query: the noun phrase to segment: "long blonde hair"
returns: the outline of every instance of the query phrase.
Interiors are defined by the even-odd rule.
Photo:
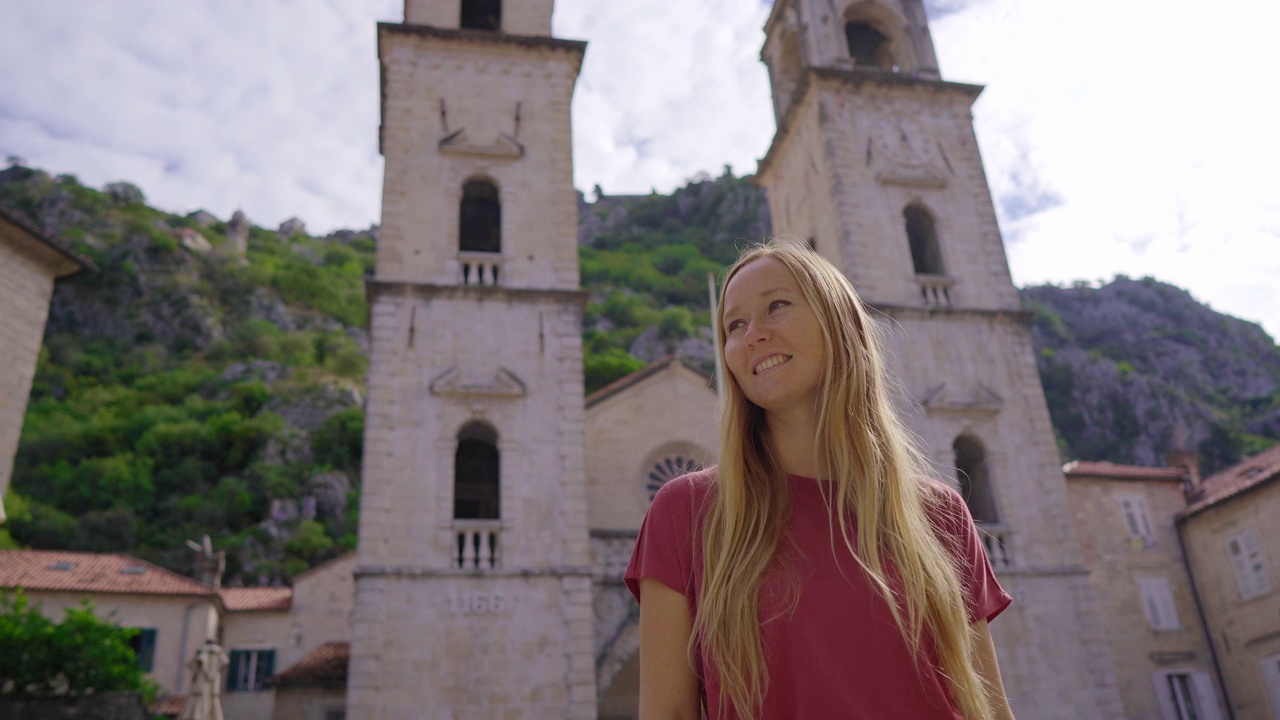
[[[851,553],[883,596],[909,648],[918,658],[924,632],[932,637],[941,673],[961,711],[968,720],[989,720],[991,713],[983,681],[975,669],[973,629],[968,620],[957,563],[936,534],[927,514],[938,501],[927,464],[891,402],[877,328],[846,277],[799,240],[780,237],[748,249],[726,273],[719,296],[722,308],[728,284],[742,267],[767,257],[780,262],[791,272],[820,325],[827,355],[819,396],[816,465],[831,482],[835,518],[856,517],[856,539],[845,522],[838,523],[844,551]],[[759,588],[784,532],[790,508],[788,483],[767,437],[765,412],[746,398],[724,364],[722,351],[719,360],[726,386],[721,396],[719,475],[703,531],[704,576],[691,642],[719,676],[721,708],[729,701],[743,718],[757,715],[768,687],[757,602]],[[727,333],[720,322],[718,342],[723,350]],[[892,585],[886,567],[896,571]]]

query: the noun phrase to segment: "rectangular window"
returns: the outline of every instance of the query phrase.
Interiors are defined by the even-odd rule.
[[[1250,528],[1227,539],[1226,548],[1234,570],[1242,600],[1245,601],[1268,594],[1272,589],[1271,581],[1267,570],[1266,563],[1256,531]]]
[[[154,664],[155,644],[157,632],[155,628],[142,628],[130,638],[129,645],[134,652],[139,666],[144,672],[152,672]]]
[[[1263,659],[1260,663],[1261,674],[1271,703],[1272,718],[1280,720],[1280,653]]]
[[[230,663],[228,667],[226,689],[230,691],[259,691],[268,689],[267,682],[274,670],[274,649],[256,649],[252,650],[232,650],[229,655]]]
[[[1118,500],[1127,531],[1131,538],[1150,538],[1154,536],[1149,519],[1149,515],[1145,498],[1141,496],[1121,496]]]
[[[1157,672],[1154,677],[1156,693],[1161,710],[1162,720],[1221,720],[1221,716],[1210,676],[1205,672],[1182,671]]]
[[[1156,630],[1176,630],[1182,627],[1179,621],[1169,582],[1166,577],[1154,576],[1141,576],[1136,578],[1143,603],[1144,608],[1150,627]]]

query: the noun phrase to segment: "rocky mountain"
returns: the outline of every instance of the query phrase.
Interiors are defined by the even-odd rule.
[[[60,282],[55,292],[6,508],[10,521],[0,531],[0,544],[129,552],[185,573],[191,564],[184,542],[208,534],[227,552],[230,584],[276,584],[354,545],[359,496],[364,384],[368,349],[364,280],[371,274],[378,228],[311,237],[298,217],[269,230],[236,213],[225,221],[203,211],[180,216],[149,207],[141,190],[124,181],[90,189],[73,178],[15,165],[0,172],[0,202],[71,243],[100,268]],[[1045,389],[1064,457],[1156,464],[1173,448],[1196,448],[1210,470],[1280,439],[1280,351],[1258,326],[1214,313],[1177,288],[1154,281],[1119,278],[1103,287],[1025,289]],[[700,175],[671,195],[609,196],[598,190],[579,202],[581,275],[590,299],[583,322],[587,393],[671,351],[712,367],[707,276],[734,260],[740,247],[771,232],[764,193],[727,170],[718,178]]]
[[[1280,349],[1259,325],[1215,312],[1179,288],[1150,278],[1119,277],[1100,287],[1081,285],[1063,288],[1047,286],[1025,288],[1021,292],[1025,305],[1036,314],[1032,328],[1042,382],[1065,457],[1153,465],[1162,464],[1173,450],[1198,450],[1204,472],[1211,472],[1272,445],[1280,435]]]

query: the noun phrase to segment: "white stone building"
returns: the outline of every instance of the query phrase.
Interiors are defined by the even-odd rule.
[[[94,265],[58,239],[45,233],[17,214],[0,205],[0,366],[6,369],[0,376],[0,499],[7,493],[28,399],[30,394],[55,282]],[[5,519],[3,508],[0,504],[0,523]]]
[[[348,697],[350,720],[418,718],[627,718],[635,716],[637,612],[618,581],[651,489],[678,468],[714,457],[713,392],[679,362],[667,361],[583,400],[581,320],[569,105],[585,45],[549,37],[553,0],[405,0],[405,23],[379,25],[382,93],[381,147],[387,163],[376,277],[369,284],[372,346]],[[1015,603],[993,626],[1009,696],[1020,718],[1120,718],[1123,710],[1089,575],[1082,561],[1024,313],[1012,284],[969,113],[981,88],[941,80],[921,0],[776,0],[762,53],[773,84],[778,133],[757,174],[769,196],[776,232],[801,235],[845,271],[890,328],[893,369],[902,382],[914,426],[943,475],[955,479],[985,531],[990,556]]]

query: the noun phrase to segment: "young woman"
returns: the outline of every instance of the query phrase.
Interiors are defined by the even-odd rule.
[[[849,718],[923,720],[1011,720],[987,624],[1011,602],[994,577],[971,517],[957,493],[933,478],[891,403],[876,327],[845,276],[799,241],[779,239],[748,250],[727,273],[721,293],[720,343],[724,382],[719,466],[672,480],[659,491],[644,521],[625,581],[640,602],[640,716],[642,720],[698,719],[703,711],[710,720],[832,720]]]

